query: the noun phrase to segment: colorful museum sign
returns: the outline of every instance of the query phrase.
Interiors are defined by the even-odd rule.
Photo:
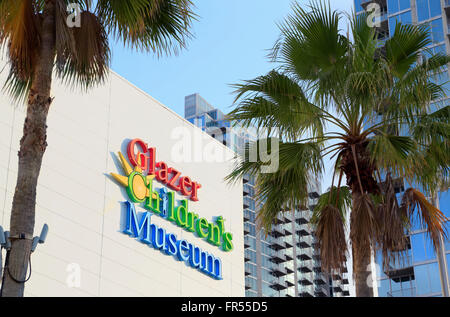
[[[182,199],[177,204],[174,193],[179,192],[194,202],[198,201],[198,190],[202,186],[187,176],[182,176],[181,172],[163,162],[156,162],[156,149],[148,147],[142,140],[136,139],[129,142],[127,149],[130,165],[120,151],[118,155],[125,175],[111,173],[114,179],[121,185],[125,187],[130,201],[126,202],[127,212],[125,225],[122,232],[136,238],[140,241],[188,263],[193,267],[217,279],[222,279],[222,263],[220,259],[184,240],[178,240],[175,234],[168,233],[163,229],[151,223],[151,218],[154,214],[167,220],[226,252],[233,251],[232,234],[225,231],[225,221],[221,215],[210,221],[189,210],[188,199]],[[138,216],[134,204],[141,204],[146,211]],[[159,191],[155,190],[154,179],[174,191],[162,187]],[[135,153],[136,146],[140,149]]]

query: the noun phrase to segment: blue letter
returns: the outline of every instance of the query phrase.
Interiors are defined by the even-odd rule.
[[[177,238],[175,234],[167,234],[166,237],[167,244],[166,253],[170,255],[175,255],[177,252],[176,243],[177,245]]]
[[[197,268],[199,267],[201,263],[200,254],[201,250],[199,249],[201,248],[195,247],[191,244],[189,244],[190,254],[190,265],[195,268]]]
[[[127,201],[126,203],[127,207],[127,212],[126,227],[122,232],[131,236],[139,238],[140,241],[147,244],[151,244],[149,232],[150,233],[151,214],[148,212],[143,213],[140,221],[138,226],[138,219],[135,208],[133,204]]]
[[[156,225],[152,224],[151,226],[152,238],[152,242],[155,249],[160,249],[164,250],[166,249],[165,244],[165,236],[166,234],[164,229],[160,228],[159,229]]]
[[[187,254],[185,254],[185,252],[189,252],[189,245],[186,240],[181,240],[177,242],[178,255],[177,253],[178,258],[182,261],[188,261],[189,259],[189,253]]]

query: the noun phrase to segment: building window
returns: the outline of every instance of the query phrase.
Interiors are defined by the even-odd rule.
[[[245,293],[246,295],[244,296],[249,297],[257,297],[257,293],[253,291],[249,290],[246,290]]]
[[[424,265],[416,266],[414,270],[415,271],[416,289],[416,294],[419,296],[430,295],[434,293],[441,293],[441,286],[439,270],[438,264],[436,262],[434,263]]]
[[[379,281],[379,286],[378,291],[379,297],[388,297],[390,294],[390,280],[388,279],[384,279]]]
[[[389,18],[389,33],[393,35],[395,31],[396,25],[398,23],[407,24],[411,24],[412,22],[411,10],[407,12],[403,13]]]
[[[388,3],[388,14],[394,14],[400,11],[405,10],[410,8],[410,0],[389,0]]]
[[[424,21],[437,16],[441,16],[442,14],[441,8],[441,4],[439,0],[416,0],[417,13],[419,22]]]
[[[428,26],[429,30],[429,40],[434,44],[439,43],[444,41],[444,34],[443,29],[442,18],[440,18],[424,24]]]
[[[257,291],[257,283],[256,279],[250,277],[246,277],[245,280],[245,285],[251,289],[252,290]]]
[[[366,0],[356,0],[354,1],[355,7],[355,11],[358,12],[364,11],[363,7],[361,5],[362,2]]]
[[[436,255],[432,243],[425,233],[418,233],[420,234],[415,234],[411,236],[411,242],[412,246],[413,258],[414,263],[418,263],[429,260],[432,260],[436,258]]]

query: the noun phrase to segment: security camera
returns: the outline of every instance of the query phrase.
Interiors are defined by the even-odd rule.
[[[31,250],[32,254],[34,252],[36,248],[39,243],[40,239],[40,237],[34,237],[32,241],[32,246]]]
[[[48,232],[48,226],[49,225],[45,224],[44,225],[41,232],[39,239],[39,243],[42,244],[45,242]]]
[[[1,225],[0,227],[0,245],[3,246],[7,243],[6,242],[4,231]]]
[[[9,250],[10,248],[11,250],[11,243],[9,237],[10,237],[10,233],[9,231],[5,231],[4,233],[4,237],[6,241],[5,245],[5,249]]]

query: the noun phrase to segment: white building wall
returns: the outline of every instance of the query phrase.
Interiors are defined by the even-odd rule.
[[[242,200],[242,184],[231,187],[222,180],[231,170],[231,160],[218,163],[196,162],[177,162],[171,151],[179,140],[170,137],[175,128],[183,127],[190,133],[200,133],[198,129],[170,110],[117,75],[112,72],[107,83],[84,94],[76,90],[72,91],[56,81],[52,93],[55,99],[51,107],[48,122],[48,147],[45,154],[37,191],[36,223],[35,234],[39,234],[42,224],[47,223],[50,228],[46,243],[39,246],[32,258],[32,276],[25,289],[25,296],[244,296],[244,266]],[[123,202],[128,200],[125,190],[109,177],[110,172],[123,173],[114,156],[119,150],[126,155],[126,142],[138,137],[157,149],[157,161],[164,161],[201,184],[198,202],[189,201],[190,209],[211,222],[215,216],[222,215],[225,219],[225,229],[233,234],[234,251],[225,252],[190,233],[157,216],[152,216],[152,222],[183,239],[211,253],[222,260],[223,280],[216,280],[165,254],[139,242],[120,232],[120,220]],[[14,107],[8,97],[0,93],[0,224],[8,231],[12,199],[15,188],[18,162],[17,154],[24,120],[25,106]],[[232,152],[209,136],[205,136],[210,152],[218,151],[232,157]],[[68,282],[73,281],[72,262],[81,267],[81,287],[69,287]],[[4,83],[7,74],[4,70],[0,75],[0,85]],[[206,147],[198,147],[191,150],[198,154]],[[144,211],[142,207],[136,204],[137,211]]]

